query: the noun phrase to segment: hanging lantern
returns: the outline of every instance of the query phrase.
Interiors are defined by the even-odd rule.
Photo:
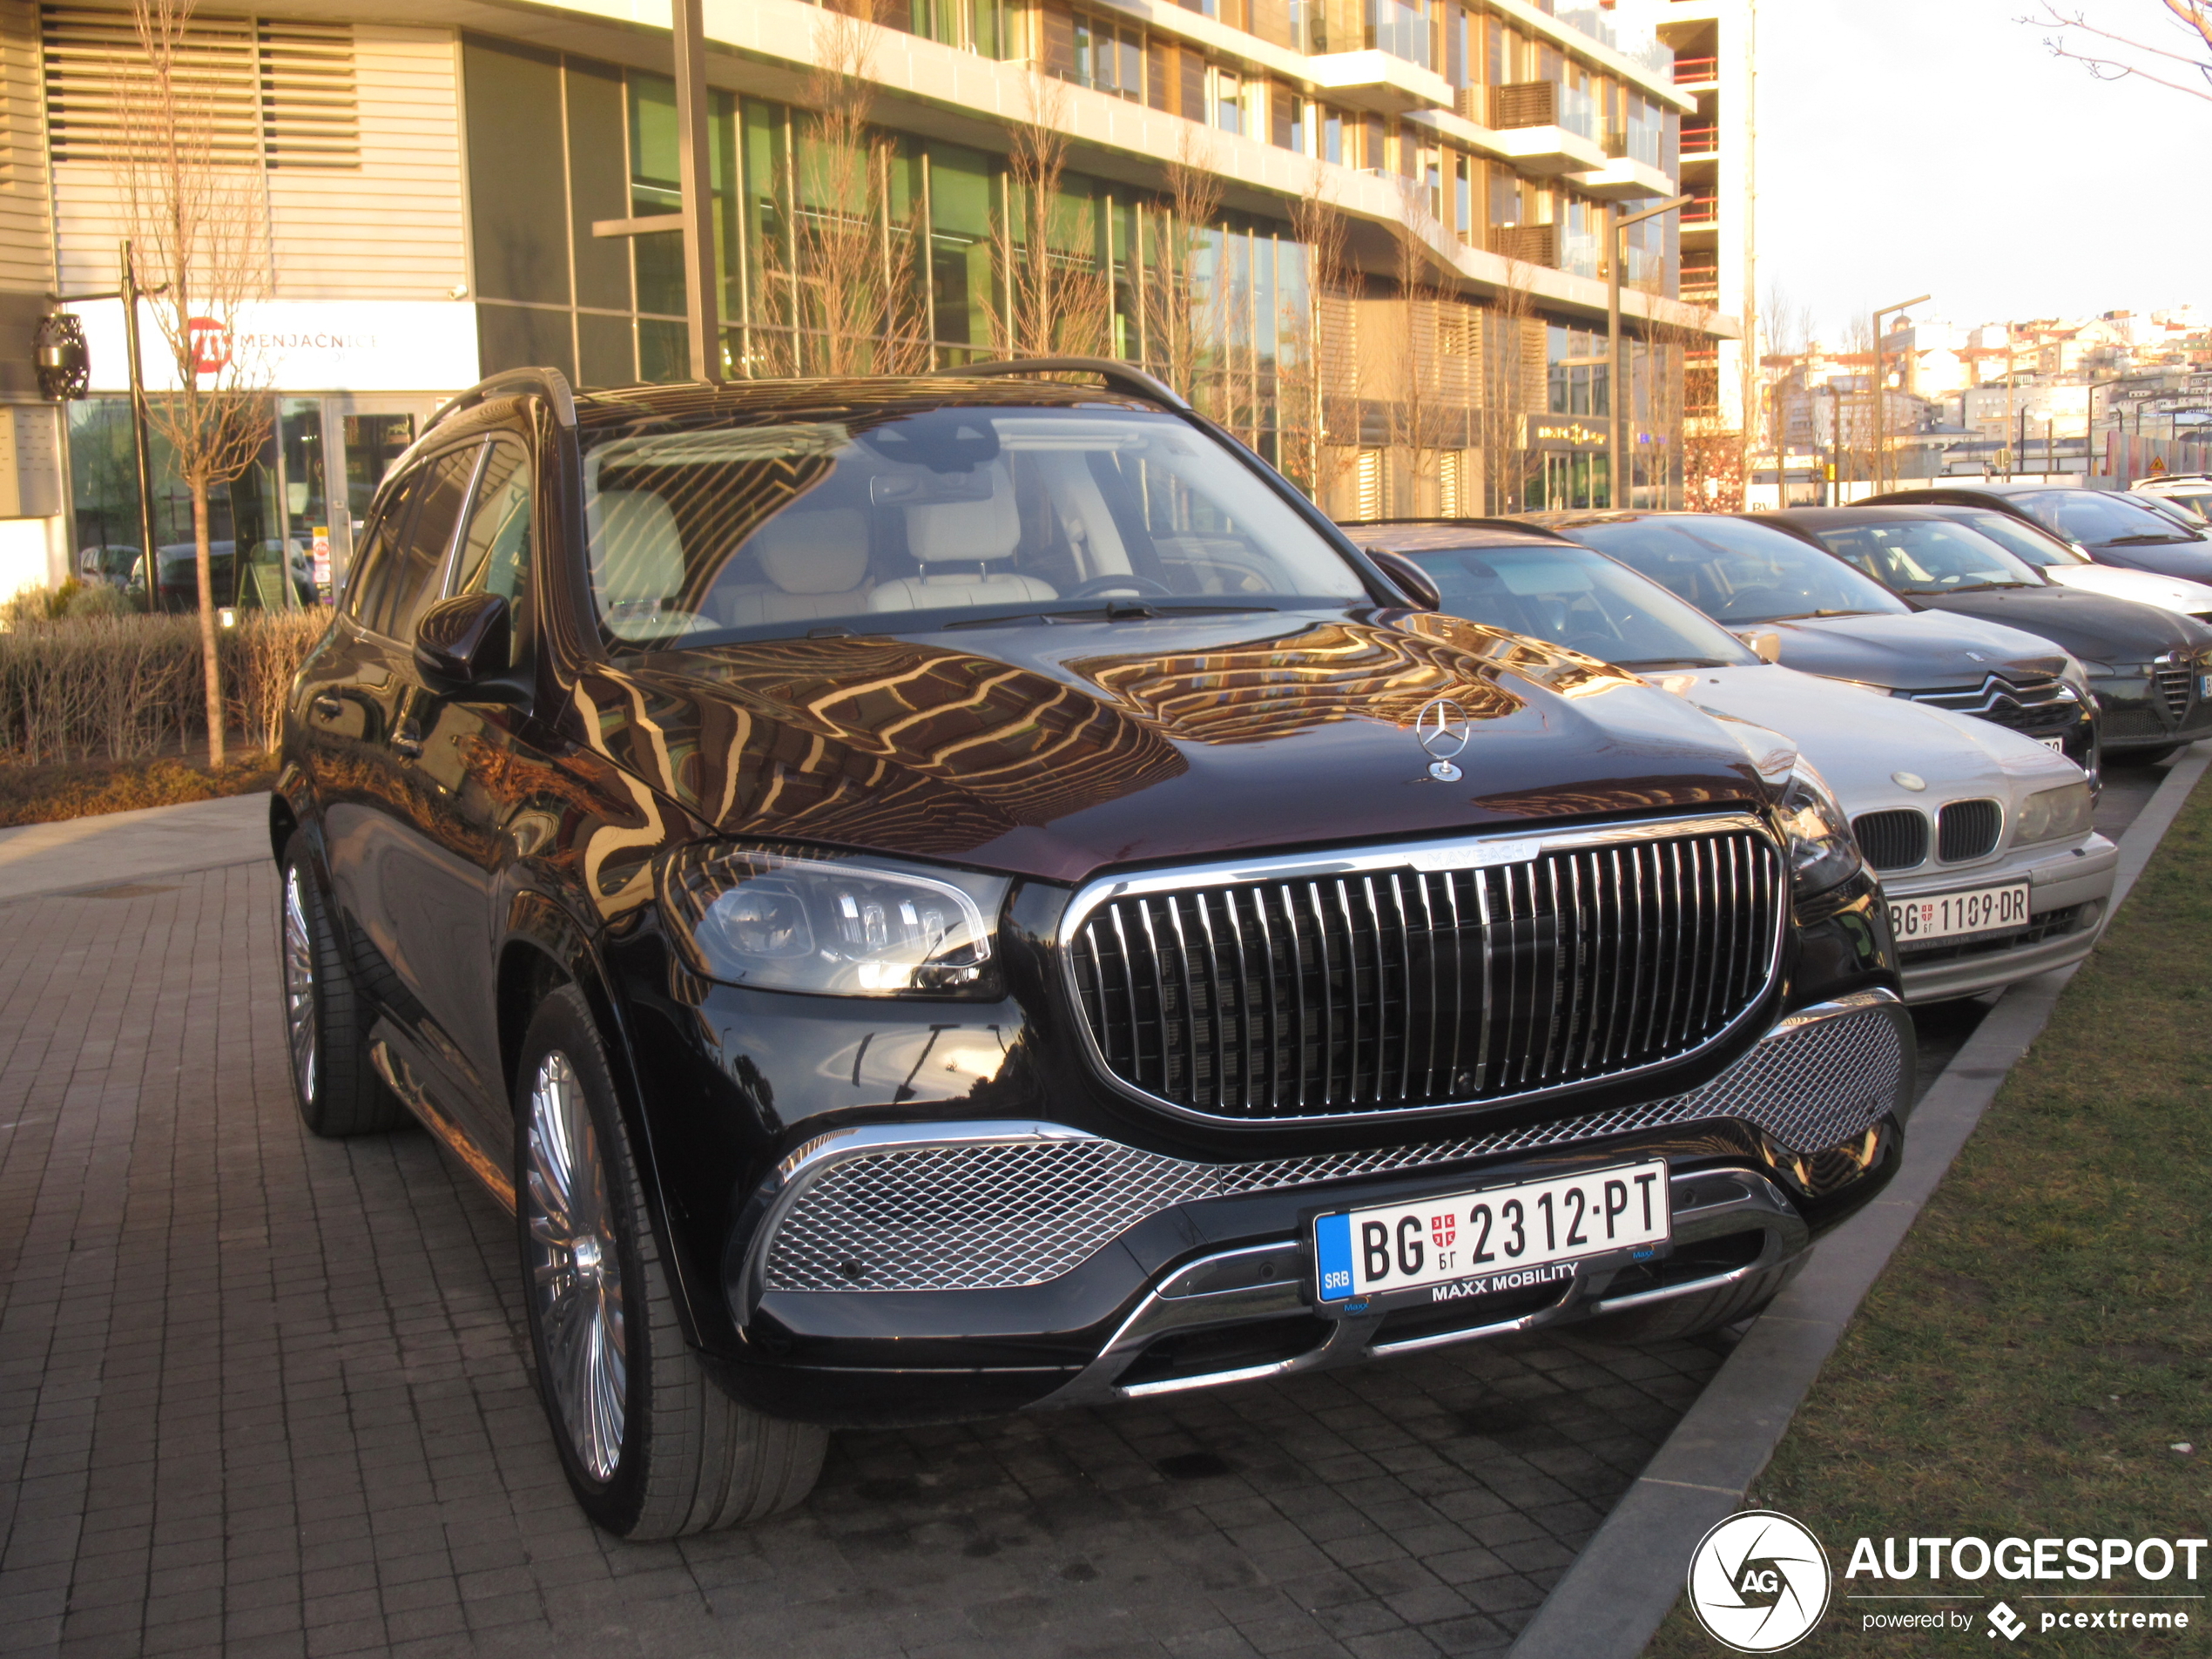
[[[73,314],[55,313],[40,319],[35,336],[36,372],[41,395],[53,401],[83,397],[90,386],[90,353],[79,318]]]

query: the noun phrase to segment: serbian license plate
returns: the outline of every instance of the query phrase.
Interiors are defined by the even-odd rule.
[[[1325,1303],[1450,1284],[1460,1296],[1523,1288],[1570,1278],[1578,1258],[1665,1244],[1669,1238],[1670,1204],[1665,1161],[1651,1160],[1417,1201],[1322,1216],[1314,1222],[1318,1298]]]
[[[2031,920],[2031,890],[2028,882],[2018,882],[1890,903],[1889,910],[1893,934],[1900,945],[2027,926]]]
[[[2056,752],[2062,754],[2065,752],[2065,741],[2062,738],[2047,737],[2039,739],[2044,745]]]
[[[2199,695],[2200,700],[2212,701],[2212,674],[2199,675]]]

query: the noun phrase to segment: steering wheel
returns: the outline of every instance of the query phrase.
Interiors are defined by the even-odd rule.
[[[1174,590],[1160,582],[1132,574],[1103,575],[1085,581],[1061,596],[1062,599],[1082,599],[1117,592],[1133,592],[1142,597],[1175,597]]]

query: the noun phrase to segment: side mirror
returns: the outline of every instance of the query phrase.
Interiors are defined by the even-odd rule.
[[[418,623],[413,657],[419,670],[433,683],[465,686],[506,671],[510,665],[512,629],[507,600],[496,594],[471,593],[449,597],[428,608]]]
[[[1781,638],[1777,632],[1761,631],[1748,631],[1738,634],[1739,639],[1746,645],[1764,663],[1772,664],[1779,662],[1781,656]]]
[[[1419,608],[1441,611],[1443,606],[1440,590],[1433,578],[1413,560],[1400,554],[1384,550],[1368,550],[1367,555]]]

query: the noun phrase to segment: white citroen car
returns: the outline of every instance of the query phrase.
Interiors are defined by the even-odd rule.
[[[2059,752],[1989,721],[1882,694],[1878,689],[1805,674],[1765,660],[1750,645],[1650,580],[1599,553],[1528,529],[1465,520],[1351,524],[1345,533],[1398,570],[1409,564],[1437,590],[1440,610],[1557,644],[1630,669],[1722,718],[1779,733],[1809,759],[1833,790],[1885,889],[1908,1002],[1925,1003],[1979,994],[2082,959],[2096,942],[2110,904],[2118,849],[2092,827],[2093,789],[2085,772]]]

